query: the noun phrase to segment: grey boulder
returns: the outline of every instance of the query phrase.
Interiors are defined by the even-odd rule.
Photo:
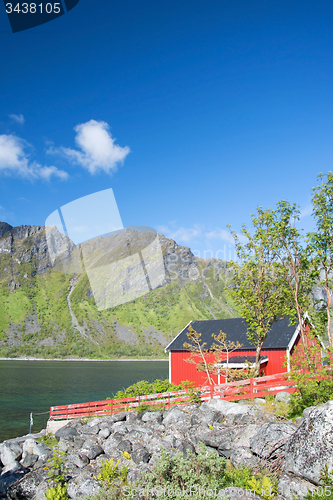
[[[289,393],[285,391],[279,391],[275,396],[275,400],[279,402],[282,402],[289,403],[291,399],[291,397]]]
[[[233,450],[232,450],[230,454],[230,458],[232,465],[236,468],[243,467],[241,466],[249,467],[250,469],[258,465],[259,460],[258,457],[254,456],[249,447],[239,447]]]
[[[107,427],[103,427],[99,432],[99,436],[104,439],[106,439],[110,436],[111,432],[109,428]]]
[[[145,422],[156,422],[161,423],[163,419],[163,412],[161,411],[147,411],[142,417],[142,421]]]
[[[198,429],[198,431],[195,436],[195,441],[197,442],[201,442],[207,446],[213,447],[214,448],[218,448],[220,444],[222,437],[222,435],[223,431],[219,430],[211,430],[203,429],[205,430]],[[229,429],[225,429],[225,433],[229,433]]]
[[[2,469],[1,474],[2,475],[3,475],[9,472],[13,473],[19,471],[21,467],[19,463],[15,460],[16,461],[10,462]]]
[[[96,495],[99,491],[101,487],[96,479],[89,475],[85,474],[81,474],[70,480],[67,484],[67,490],[69,497],[75,500],[83,498],[89,496]]]
[[[4,443],[2,447],[0,458],[3,465],[6,466],[16,461],[21,459],[22,455],[22,448],[16,443],[11,444],[11,445]]]
[[[283,473],[280,477],[278,485],[278,491],[286,500],[302,499],[310,492],[311,493],[315,491],[316,487],[311,483],[287,473]],[[325,495],[322,497],[325,498]]]
[[[87,456],[89,460],[93,460],[99,456],[100,455],[104,454],[104,451],[102,447],[98,445],[94,445],[90,447],[85,454]]]
[[[310,415],[310,413],[317,407],[315,406],[311,406],[309,407],[304,409],[303,412],[303,417],[306,418]]]
[[[36,443],[33,448],[33,454],[38,456],[39,459],[46,459],[52,455],[50,448],[49,448],[43,443]]]
[[[20,463],[21,463],[22,466],[30,468],[31,467],[36,463],[39,458],[38,455],[32,454],[27,454],[24,459],[22,459]]]
[[[132,452],[131,457],[133,461],[137,464],[142,463],[140,462],[147,463],[148,463],[151,457],[151,455],[145,447],[141,446],[139,446]]]
[[[99,426],[97,425],[88,425],[88,424],[86,425],[81,427],[80,432],[81,430],[81,434],[86,435],[97,435],[99,432]]]
[[[20,480],[10,487],[7,492],[7,498],[15,500],[20,499],[29,500],[33,500],[35,497],[36,491],[39,486],[42,482],[46,481],[48,477],[48,472],[42,468],[27,474],[23,478],[17,477],[16,482],[19,478]],[[23,474],[21,472],[21,477]]]
[[[250,448],[250,444],[251,440],[257,434],[260,427],[254,424],[251,424],[245,427],[235,428],[228,428],[225,432],[221,433],[221,437],[218,449],[220,455],[225,457],[230,458],[232,451],[238,448]]]
[[[170,425],[174,425],[178,426],[185,422],[188,422],[190,419],[190,415],[179,409],[179,408],[175,407],[170,410],[169,411],[166,417],[164,418],[163,423],[166,426]]]
[[[27,456],[25,455],[31,454],[33,453],[33,449],[37,442],[36,440],[32,438],[29,438],[25,440],[23,444],[23,450],[22,457],[23,459]]]
[[[260,427],[257,433],[251,438],[250,443],[251,450],[257,455],[262,458],[270,458],[279,448],[284,447],[286,442],[295,432],[297,428],[296,424],[282,422],[280,423],[267,423]]]
[[[60,440],[60,438],[66,439],[72,441],[74,440],[74,437],[78,435],[78,431],[73,427],[63,427],[56,431],[55,436],[58,441]]]
[[[285,456],[286,471],[303,478],[318,485],[322,483],[321,476],[323,469],[327,466],[328,472],[331,473],[333,469],[333,401],[329,401],[328,403],[318,406],[310,412],[308,416],[290,439],[286,445]]]

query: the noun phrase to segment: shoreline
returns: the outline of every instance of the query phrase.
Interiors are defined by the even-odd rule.
[[[17,358],[4,358],[0,357],[0,361],[76,361],[83,362],[81,361],[104,362],[109,362],[114,361],[119,362],[123,361],[127,362],[134,361],[167,361],[168,363],[169,359],[168,358],[150,359],[152,358],[146,359],[127,358],[101,359],[79,358],[46,358],[24,357],[25,356]]]

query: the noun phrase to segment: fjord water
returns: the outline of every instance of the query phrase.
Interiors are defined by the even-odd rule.
[[[164,381],[168,376],[168,362],[163,361],[19,361],[0,361],[0,443],[6,439],[21,436],[29,433],[29,416],[32,411],[34,424],[31,432],[37,432],[46,427],[49,414],[36,415],[37,413],[48,412],[51,406],[102,400],[112,396],[119,390],[141,380],[153,381],[158,378]]]

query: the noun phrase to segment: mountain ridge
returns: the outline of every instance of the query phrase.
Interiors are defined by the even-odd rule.
[[[162,235],[157,235],[162,251],[165,274],[162,284],[148,293],[129,302],[104,310],[97,310],[92,289],[85,270],[75,273],[68,265],[68,258],[76,253],[78,248],[73,245],[63,259],[52,264],[48,248],[44,226],[13,226],[0,221],[0,357],[30,356],[41,357],[85,357],[104,358],[165,356],[164,347],[190,320],[234,317],[238,313],[225,288],[231,278],[226,262],[215,259],[200,259],[194,256],[191,250]],[[92,262],[105,263],[120,260],[127,251],[131,255],[151,241],[151,233],[140,233],[128,228],[123,234],[108,240],[97,238],[85,244]]]

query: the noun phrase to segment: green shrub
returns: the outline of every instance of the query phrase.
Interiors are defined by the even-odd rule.
[[[150,383],[147,381],[140,381],[134,384],[123,390],[117,392],[113,399],[121,399],[131,397],[169,392],[175,391],[184,389],[182,385],[178,385],[170,384],[167,379],[163,381],[158,379],[157,378],[154,382]]]
[[[198,500],[205,497],[210,498],[216,497],[221,489],[231,486],[243,488],[249,490],[255,489],[262,498],[270,500],[276,492],[276,481],[262,474],[253,477],[251,470],[246,467],[234,468],[229,461],[219,456],[214,452],[209,452],[203,444],[200,444],[198,456],[190,452],[184,457],[181,452],[173,456],[165,450],[161,450],[161,456],[154,464],[151,473],[144,474],[139,484],[129,486],[123,482],[118,481],[118,471],[119,461],[114,465],[113,460],[108,468],[103,469],[101,481],[105,485],[98,494],[84,500],[122,500],[126,498],[139,498],[143,500],[149,500],[156,497],[166,497],[172,500],[179,500],[179,498],[190,498],[194,500]],[[106,482],[111,485],[106,488]]]
[[[277,493],[276,486],[275,482],[271,481],[267,476],[264,476],[260,479],[256,478],[252,476],[250,480],[248,482],[248,486],[250,489],[255,491],[255,493],[259,495],[266,500],[271,500],[275,495]]]
[[[198,455],[189,452],[185,458],[182,453],[178,453],[172,457],[166,450],[161,450],[161,458],[154,464],[152,473],[146,474],[142,481],[145,485],[143,498],[147,499],[152,497],[151,492],[154,491],[160,492],[166,488],[168,492],[168,498],[173,499],[179,499],[180,493],[184,490],[191,491],[191,499],[196,500],[202,497],[202,491],[207,489],[214,491],[223,488],[225,484],[225,478],[226,460],[218,456],[213,452],[207,452],[206,448],[202,446]]]
[[[225,483],[224,487],[232,486],[246,489],[250,488],[248,484],[252,476],[251,470],[249,468],[245,467],[234,468],[231,463],[232,462],[227,462],[227,465],[225,471],[224,477]]]
[[[190,404],[195,403],[201,403],[200,390],[200,389],[195,387],[195,383],[187,380],[181,382],[182,389],[186,389],[187,390],[187,394],[190,396],[188,400]]]
[[[63,485],[59,484],[55,487],[47,488],[46,493],[46,499],[49,500],[68,500],[67,487],[66,485],[62,486]]]
[[[84,500],[111,500],[121,498],[123,498],[120,491],[119,494],[118,494],[106,487],[102,487],[97,494],[93,496],[85,497]]]
[[[326,365],[323,365],[322,352],[322,346],[313,332],[307,332],[307,345],[300,344],[299,350],[294,353],[291,359],[291,369],[290,378],[296,382],[297,389],[295,393],[291,395],[290,410],[290,417],[300,416],[305,408],[327,402],[329,400],[333,399],[332,355],[330,347],[326,351]]]
[[[66,478],[67,470],[64,464],[63,459],[63,455],[65,455],[65,452],[55,449],[52,457],[47,460],[51,463],[43,469],[49,470],[48,474],[49,478],[48,480],[53,486],[47,489],[46,494],[47,500],[68,500]]]
[[[45,435],[39,438],[36,440],[42,443],[43,443],[50,448],[53,448],[58,442],[54,435],[50,434],[45,434]]]
[[[319,377],[315,378],[310,374],[304,374],[300,376],[297,385],[297,391],[291,395],[290,408],[290,417],[301,416],[304,409],[313,406],[324,403],[330,400],[333,400],[333,379],[330,373],[326,374],[323,369],[322,373],[323,380],[320,380]]]
[[[164,409],[166,405],[162,404],[153,404],[141,403],[140,405],[134,408],[134,410],[138,413],[142,413],[142,412],[147,410],[152,411],[160,411]]]
[[[102,485],[107,486],[118,486],[127,484],[127,479],[128,467],[124,466],[121,468],[119,467],[120,459],[114,465],[114,460],[112,457],[110,460],[106,460],[103,464],[100,472],[97,476],[94,476]],[[128,458],[125,454],[125,458]]]

